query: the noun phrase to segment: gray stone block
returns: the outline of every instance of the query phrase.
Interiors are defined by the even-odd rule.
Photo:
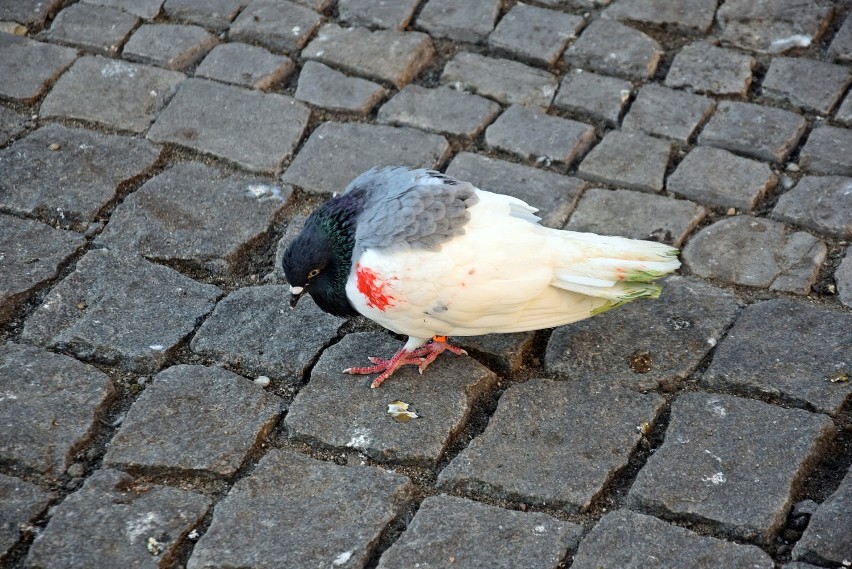
[[[227,566],[258,567],[364,567],[376,550],[381,538],[409,507],[413,498],[414,488],[408,479],[402,475],[366,466],[343,467],[275,449],[269,452],[249,476],[238,481],[223,500],[217,504],[210,527],[197,543],[187,564],[187,569]]]
[[[656,41],[642,32],[613,20],[603,18],[595,20],[587,26],[577,41],[565,51],[564,58],[568,64],[584,69],[631,79],[647,79],[653,76],[664,52]]]
[[[158,160],[161,150],[148,141],[113,135],[106,135],[83,129],[70,128],[57,124],[48,124],[0,151],[0,208],[19,215],[40,217],[57,226],[85,231],[107,205],[116,199],[120,188],[125,184],[148,173]]]
[[[399,89],[407,84],[430,63],[435,53],[432,42],[428,35],[418,32],[403,32],[384,30],[370,31],[364,28],[343,28],[332,23],[327,23],[321,28],[316,37],[302,52],[302,58],[313,59],[358,75],[391,83]]]
[[[675,140],[686,145],[698,128],[710,115],[715,107],[715,101],[709,98],[652,84],[642,86],[622,123],[623,130],[635,130]]]
[[[485,359],[489,367],[501,373],[508,374],[520,369],[524,362],[524,358],[532,349],[536,334],[534,330],[525,332],[497,334],[454,338],[454,342],[459,346],[476,355],[481,359]]]
[[[326,122],[316,128],[283,175],[282,180],[310,192],[319,193],[341,192],[357,175],[377,165],[403,165],[413,167],[439,168],[446,160],[450,152],[449,144],[442,136],[424,133],[411,128],[353,123]]]
[[[174,94],[178,85],[186,78],[182,73],[146,65],[129,63],[119,60],[97,57],[82,57],[61,77],[52,90],[45,98],[41,106],[41,116],[46,119],[55,117],[88,121],[115,129],[137,133],[146,131],[159,112]]]
[[[844,99],[840,107],[835,114],[835,120],[836,122],[848,127],[852,127],[852,93],[849,93]]]
[[[455,157],[446,171],[448,175],[470,182],[481,189],[514,196],[539,209],[537,215],[541,217],[543,225],[554,228],[562,228],[573,210],[586,183],[576,178],[565,176],[531,167],[466,152],[462,152]]]
[[[64,2],[61,0],[48,0],[34,4],[29,0],[6,0],[0,6],[0,21],[8,21],[17,22],[26,26],[43,26],[48,16],[55,14]]]
[[[131,251],[156,262],[204,271],[219,276],[246,271],[246,256],[272,230],[272,225],[289,201],[292,191],[281,187],[273,180],[234,174],[228,175],[217,169],[195,162],[183,162],[154,177],[125,199],[114,211],[107,226],[97,239],[97,243],[112,248]]]
[[[189,22],[219,32],[225,31],[236,16],[250,0],[166,0],[162,10],[169,19]]]
[[[119,471],[107,469],[97,471],[87,479],[83,487],[52,509],[49,523],[32,544],[25,563],[31,567],[155,567],[175,561],[186,535],[199,524],[212,505],[212,501],[209,497],[175,488],[144,482]]]
[[[377,117],[380,122],[409,126],[437,133],[472,138],[478,136],[481,132],[499,113],[501,109],[499,104],[479,96],[457,91],[446,87],[431,89],[412,84],[405,87],[380,109]]]
[[[0,433],[0,460],[25,472],[41,474],[50,479],[59,479],[73,462],[75,454],[91,440],[100,420],[105,419],[108,407],[116,395],[111,379],[95,368],[66,356],[52,353],[29,345],[8,343],[0,347],[0,389],[4,395],[0,404],[0,413],[6,426]]]
[[[198,66],[195,72],[195,76],[207,78],[266,91],[281,85],[284,81],[295,69],[295,65],[291,59],[285,56],[274,54],[261,47],[236,42],[217,45]]]
[[[488,43],[491,48],[504,51],[514,56],[540,65],[551,66],[555,65],[569,41],[575,39],[580,29],[586,24],[582,17],[562,12],[519,3],[506,14],[488,38]]]
[[[71,65],[77,57],[76,51],[72,49],[40,42],[6,33],[0,33],[0,96],[18,101],[24,104],[32,104],[38,99],[57,78],[57,77]]]
[[[565,75],[553,103],[555,107],[576,114],[605,122],[610,126],[616,126],[619,122],[619,118],[632,92],[632,84],[627,81],[578,69],[574,69]]]
[[[139,22],[139,18],[120,10],[81,2],[70,6],[61,11],[54,20],[47,36],[51,41],[71,45],[87,51],[109,55],[116,55]]]
[[[237,290],[221,301],[193,338],[191,348],[196,352],[256,375],[263,375],[297,385],[302,383],[304,374],[316,360],[323,349],[336,339],[340,327],[346,320],[322,312],[310,299],[302,299],[296,310],[290,310],[288,304],[290,295],[287,286],[271,285],[244,288]]]
[[[716,19],[723,31],[721,38],[723,42],[742,48],[767,53],[782,53],[797,48],[806,48],[817,42],[830,23],[833,10],[833,4],[824,0],[802,3],[797,0],[764,0],[758,3],[751,0],[733,0],[727,2],[718,9]]]
[[[433,37],[447,38],[461,42],[475,43],[485,39],[494,28],[501,5],[501,0],[468,0],[464,2],[458,2],[454,0],[428,0],[421,10],[416,20],[416,25],[425,30]]]
[[[375,27],[403,31],[409,24],[421,0],[397,0],[390,2],[383,0],[338,0],[337,5],[340,20],[349,24],[370,27]]]
[[[805,132],[807,124],[803,117],[787,110],[748,103],[725,101],[720,101],[715,112],[697,140],[701,144],[714,146],[752,157],[773,162],[783,162]]]
[[[441,495],[427,497],[422,503],[415,516],[401,537],[380,558],[378,569],[387,569],[401,567],[440,567],[449,565],[456,569],[474,569],[482,567],[505,569],[520,567],[531,569],[556,569],[569,550],[576,546],[582,532],[581,526],[568,522],[562,522],[548,515],[507,510],[461,498]]]
[[[598,145],[594,147],[580,164],[577,171],[579,177],[597,182],[607,183],[627,188],[651,192],[660,192],[663,188],[663,183],[672,149],[672,143],[640,133],[616,130],[607,134]]]
[[[103,460],[105,465],[143,474],[204,474],[221,477],[232,477],[252,452],[258,451],[261,442],[275,425],[283,409],[282,400],[242,377],[220,368],[192,365],[177,365],[160,372],[132,405],[118,431],[112,439]]]
[[[676,569],[688,567],[696,569],[712,569],[722,567],[729,569],[772,569],[774,564],[771,558],[758,547],[727,542],[711,537],[703,536],[686,529],[666,523],[656,518],[621,509],[606,514],[586,536],[580,544],[571,569],[596,569],[604,567],[636,568],[653,566],[663,569]]]
[[[124,47],[122,54],[128,60],[152,64],[174,70],[183,70],[195,64],[207,54],[218,42],[218,38],[199,26],[174,24],[144,24],[134,32]]]
[[[841,303],[848,307],[852,307],[852,252],[847,248],[844,258],[836,270],[834,275]]]
[[[834,436],[835,428],[828,417],[797,409],[786,409],[761,402],[722,394],[686,393],[674,400],[665,442],[650,457],[638,475],[628,495],[628,504],[631,508],[672,519],[708,523],[727,536],[769,544],[785,523],[797,487],[810,474],[814,463]]]
[[[733,390],[751,395],[770,395],[792,401],[797,405],[810,407],[822,412],[835,415],[852,399],[852,384],[830,381],[837,374],[850,373],[848,358],[852,350],[852,336],[841,331],[852,330],[852,314],[824,309],[804,301],[778,299],[758,303],[747,307],[716,351],[712,363],[703,376],[701,385],[714,390]]]
[[[602,12],[603,17],[614,18],[622,21],[658,27],[668,31],[673,30],[688,34],[703,34],[708,32],[712,26],[717,5],[716,0],[685,0],[671,3],[652,0],[620,0]]]
[[[572,164],[584,155],[596,140],[595,129],[591,125],[547,114],[538,108],[521,105],[513,105],[486,129],[485,138],[487,146],[518,155],[525,159]]]
[[[826,565],[846,566],[852,558],[852,520],[848,514],[852,509],[852,469],[850,469],[836,491],[823,502],[812,517],[809,524],[802,537],[793,550],[793,559]]]
[[[665,80],[665,85],[671,87],[687,87],[697,92],[718,95],[729,95],[745,97],[751,84],[753,71],[757,61],[751,56],[716,46],[704,41],[699,41],[684,46],[674,58]]]
[[[829,53],[838,61],[847,63],[852,61],[852,19],[847,15],[846,19],[841,27],[835,35],[829,48]]]
[[[4,146],[13,139],[16,138],[28,128],[34,125],[33,119],[28,115],[14,111],[5,107],[0,106],[0,146]]]
[[[459,52],[446,65],[441,76],[441,82],[453,84],[460,90],[469,90],[506,104],[521,104],[548,108],[556,92],[557,84],[555,77],[549,73],[512,60],[488,57],[468,52]]]
[[[252,0],[240,13],[229,28],[229,39],[260,44],[277,52],[294,53],[303,47],[322,22],[322,17],[312,10],[285,0]]]
[[[387,92],[382,86],[371,81],[357,77],[350,77],[341,72],[316,61],[306,61],[300,74],[297,88],[294,97],[311,105],[334,111],[351,112],[363,115],[368,113],[386,96]]]
[[[608,235],[613,234],[636,239],[654,239],[680,247],[688,234],[699,224],[708,212],[702,207],[686,200],[676,200],[666,197],[626,190],[614,190],[591,188],[585,192],[565,229]]]
[[[83,0],[85,2],[101,6],[107,6],[114,7],[148,20],[152,19],[158,15],[163,4],[164,0]]]
[[[593,318],[556,328],[550,337],[545,357],[545,369],[572,381],[617,381],[630,388],[644,390],[660,387],[672,388],[687,378],[720,340],[738,313],[737,299],[733,294],[694,278],[670,277],[663,282],[663,290],[659,299],[636,301]],[[637,365],[637,357],[643,357],[644,368]]]
[[[54,496],[35,485],[16,478],[0,474],[0,559],[5,559],[13,547],[18,543],[22,536],[21,528],[30,524],[47,510],[49,503],[53,501]]]
[[[386,335],[374,333],[350,333],[342,341],[325,350],[313,369],[309,383],[302,388],[290,407],[285,422],[291,439],[336,449],[354,449],[376,461],[434,466],[468,421],[474,404],[495,386],[497,376],[468,356],[442,355],[421,376],[415,366],[404,366],[377,389],[369,389],[371,376],[351,376],[343,374],[342,370],[354,366],[369,365],[368,356],[390,358],[402,345]],[[404,423],[397,422],[387,413],[389,403],[399,399],[413,406],[420,417]]]
[[[743,215],[723,219],[702,230],[689,241],[684,249],[682,259],[692,272],[698,276],[751,287],[767,287],[771,290],[789,292],[802,295],[809,293],[827,253],[827,248],[820,240],[804,232],[797,232],[777,222]]]
[[[283,161],[290,156],[305,132],[311,111],[301,103],[287,96],[274,93],[267,94],[200,79],[188,79],[180,88],[175,96],[148,132],[148,139],[157,142],[169,142],[232,161],[251,171],[279,173]]]
[[[852,176],[852,129],[828,126],[813,129],[800,153],[799,163],[806,172],[847,176]]]
[[[762,85],[762,94],[768,98],[788,102],[797,107],[825,115],[839,102],[846,88],[852,81],[852,74],[846,67],[809,59],[800,59],[785,57],[776,57],[772,61]]]
[[[664,400],[656,394],[640,394],[616,385],[597,382],[561,382],[534,378],[524,383],[508,387],[483,434],[474,439],[438,476],[438,486],[445,490],[485,495],[492,499],[516,501],[574,512],[588,510],[617,473],[626,466],[629,458],[642,436],[637,427],[645,422],[653,423],[663,408]]]
[[[0,322],[4,322],[38,290],[57,276],[60,268],[86,245],[86,240],[80,235],[69,231],[59,230],[38,222],[0,214],[0,274],[4,275],[0,282]]]
[[[804,176],[793,189],[783,194],[772,211],[772,217],[841,239],[852,239],[852,199],[848,199],[852,192],[852,178],[837,176]]]
[[[670,193],[688,198],[703,203],[727,208],[732,207],[745,212],[751,212],[765,195],[769,191],[776,186],[778,179],[767,164],[740,157],[725,150],[706,146],[699,146],[690,151],[667,180],[667,189]]]
[[[193,331],[197,321],[210,312],[221,291],[214,286],[198,283],[169,268],[153,264],[135,255],[96,249],[87,253],[77,264],[76,270],[56,286],[26,321],[22,335],[23,340],[54,349],[62,350],[82,359],[88,359],[140,373],[155,371],[163,365],[173,349]]]

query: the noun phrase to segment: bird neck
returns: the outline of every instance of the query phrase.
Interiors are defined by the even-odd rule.
[[[346,285],[351,269],[353,261],[352,256],[355,243],[355,236],[356,218],[361,209],[346,201],[335,203],[329,202],[326,209],[318,218],[320,229],[325,238],[329,260],[324,276],[328,281],[323,299],[315,298],[319,306],[328,312],[341,316],[353,316],[358,314],[346,296]]]

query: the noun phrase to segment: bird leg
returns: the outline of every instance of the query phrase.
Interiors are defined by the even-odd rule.
[[[421,375],[426,369],[442,352],[447,351],[459,355],[466,355],[467,351],[447,343],[447,336],[434,336],[432,341],[421,347],[411,350],[404,346],[394,356],[387,360],[375,357],[368,358],[375,365],[371,366],[347,368],[343,373],[356,374],[367,374],[380,373],[371,384],[371,388],[377,388],[400,367],[404,365],[417,365]]]

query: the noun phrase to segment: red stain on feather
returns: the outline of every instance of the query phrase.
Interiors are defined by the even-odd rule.
[[[356,264],[357,289],[366,297],[368,306],[383,311],[389,306],[393,306],[395,298],[386,292],[386,284],[377,273],[369,268]]]

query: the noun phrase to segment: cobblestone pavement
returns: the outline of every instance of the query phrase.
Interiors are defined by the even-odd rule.
[[[256,0],[0,0],[0,565],[11,567],[235,567],[780,568],[849,567],[852,563],[852,7],[844,0]],[[457,339],[472,357],[442,356],[423,378],[408,368],[374,391],[365,377],[341,375],[340,369],[398,349],[401,340],[362,318],[347,321],[323,313],[307,298],[292,312],[278,260],[310,211],[360,172],[378,163],[434,167],[491,190],[517,196],[540,208],[544,225],[665,241],[682,248],[683,269],[665,281],[663,296],[551,331]],[[395,399],[410,403],[420,417],[399,423],[387,413]]]

